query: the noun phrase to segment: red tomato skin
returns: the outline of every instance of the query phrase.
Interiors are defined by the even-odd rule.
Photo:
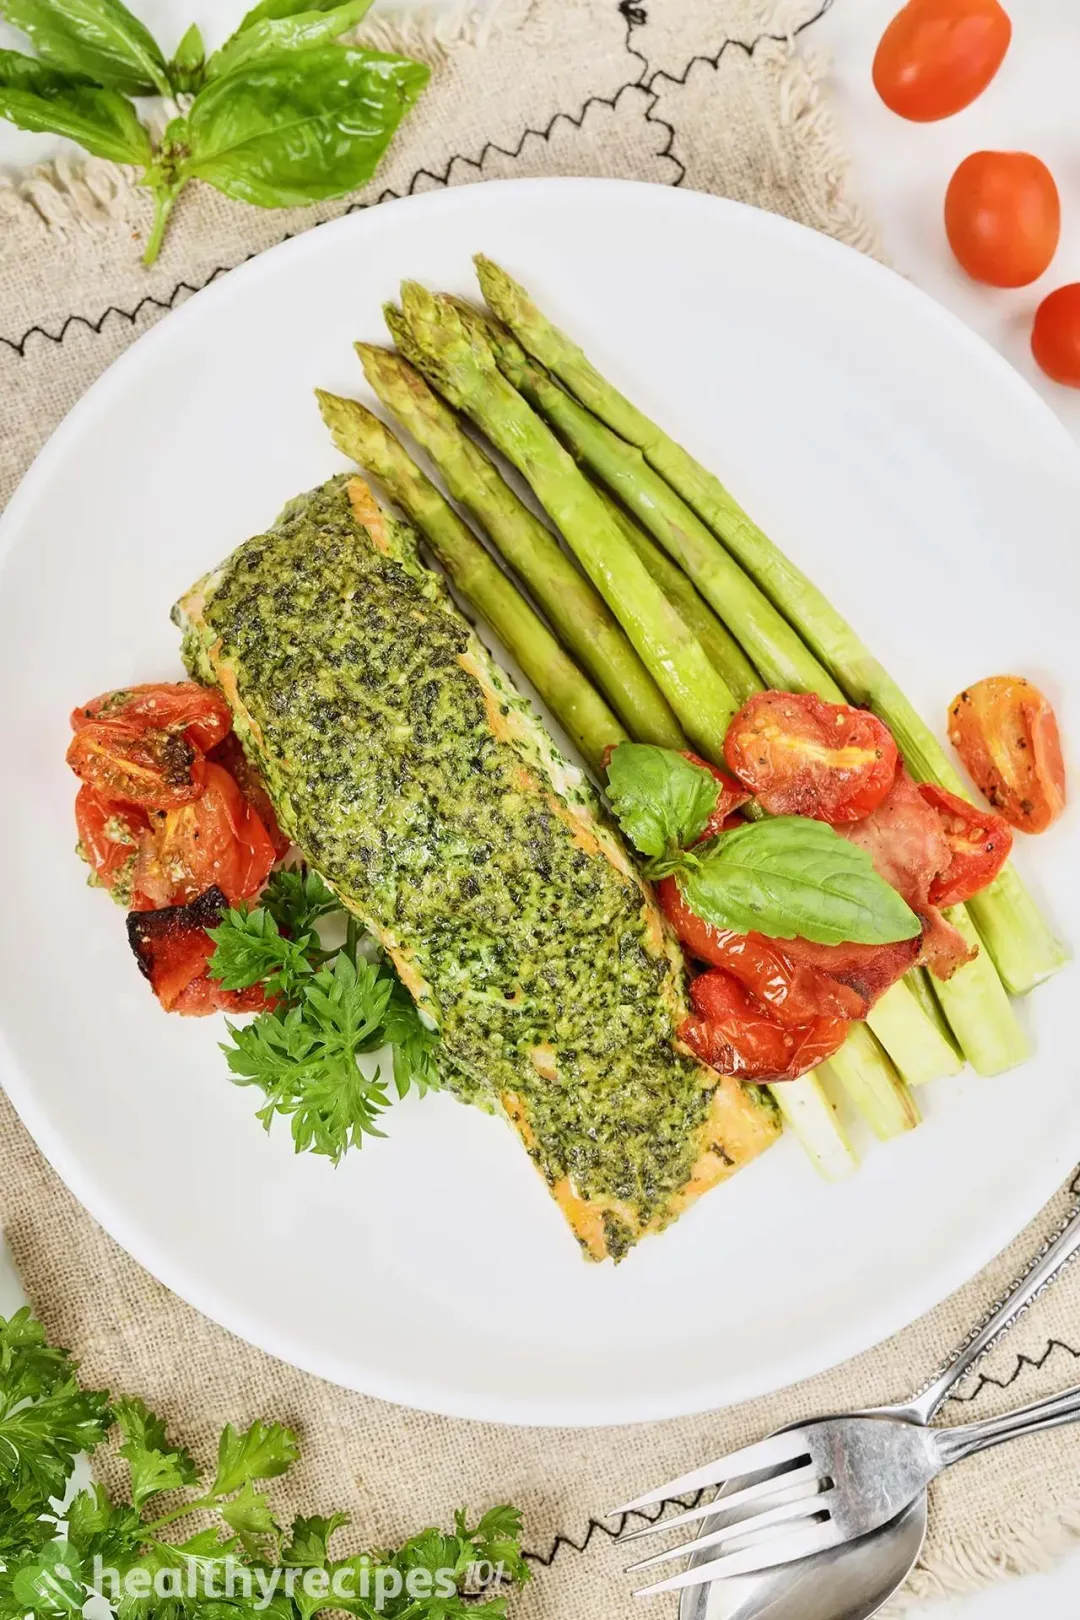
[[[136,886],[159,906],[187,904],[212,886],[221,890],[231,906],[254,897],[265,882],[276,859],[275,848],[256,812],[244,797],[232,776],[220,765],[207,760],[205,791],[195,803],[170,812],[150,812],[150,836],[141,850],[136,875]]]
[[[660,881],[657,890],[662,910],[682,944],[695,958],[727,972],[744,986],[778,1023],[791,1029],[822,1015],[852,1019],[864,1018],[870,1003],[854,989],[837,981],[815,967],[797,963],[786,954],[785,944],[758,934],[741,935],[712,927],[696,916],[683,899],[673,876]]]
[[[751,794],[738,781],[716,766],[688,750],[683,750],[684,757],[692,763],[709,772],[721,786],[716,806],[697,842],[702,842],[730,828],[735,812],[750,800]]]
[[[73,710],[70,718],[73,731],[78,731],[91,722],[116,722],[136,730],[146,728],[169,731],[181,731],[196,748],[207,753],[225,738],[232,728],[232,716],[225,698],[213,689],[191,681],[172,683],[146,683],[102,694]]]
[[[156,729],[130,727],[114,721],[93,721],[83,724],[73,737],[67,752],[67,763],[81,780],[93,787],[103,800],[136,808],[170,810],[196,801],[205,786],[205,760],[183,734]]]
[[[687,1019],[678,1034],[702,1060],[724,1073],[748,1082],[771,1083],[797,1078],[832,1055],[847,1037],[848,1021],[840,1018],[818,1018],[790,1029],[783,1028],[764,1011],[737,980],[722,970],[713,969],[694,980],[689,993],[698,1018]]]
[[[910,0],[887,26],[875,54],[871,76],[878,94],[891,111],[911,121],[928,122],[950,117],[972,103],[986,88],[999,69],[1011,41],[1011,20],[996,0]]]
[[[136,852],[139,840],[148,827],[145,813],[134,809],[111,805],[100,797],[93,787],[83,783],[76,797],[76,824],[81,847],[88,864],[103,886],[111,891]],[[118,840],[110,836],[110,829],[113,825],[127,836]]]
[[[1029,153],[980,151],[970,155],[958,166],[947,188],[944,211],[946,233],[952,252],[965,272],[976,281],[999,287],[1017,287],[1030,284],[1046,271],[1054,256],[1060,236],[1060,197],[1051,172],[1041,160]]]
[[[935,877],[929,890],[929,901],[936,906],[947,907],[969,900],[992,882],[1009,857],[1013,841],[1012,833],[1002,817],[984,810],[932,783],[922,783],[919,789],[922,799],[938,813],[952,856],[952,862],[945,872]]]
[[[282,831],[261,775],[249,761],[235,732],[231,731],[210,753],[211,761],[224,767],[234,779],[262,824],[273,845],[277,858],[281,859],[291,849],[291,841]]]
[[[1059,730],[1053,708],[1043,692],[1020,676],[996,676],[983,679],[962,691],[949,706],[948,736],[973,780],[995,810],[1013,827],[1028,833],[1042,833],[1062,814],[1066,801],[1066,777]]]
[[[899,751],[887,727],[870,712],[841,704],[830,704],[813,694],[795,694],[770,690],[754,695],[734,717],[726,735],[724,749],[728,769],[755,796],[763,809],[774,815],[800,815],[837,824],[861,820],[873,812],[890,791],[896,775]]]
[[[208,963],[216,946],[206,930],[219,924],[227,900],[220,889],[212,887],[189,903],[128,914],[128,938],[141,970],[165,1010],[198,1017],[220,1010],[237,1012],[263,1010],[267,1005],[261,985],[242,991],[226,991],[208,975]]]
[[[1031,346],[1035,360],[1046,375],[1059,384],[1080,389],[1080,282],[1065,285],[1050,293],[1038,307],[1033,324]]]

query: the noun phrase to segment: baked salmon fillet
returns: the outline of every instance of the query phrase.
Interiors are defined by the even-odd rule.
[[[420,561],[414,530],[380,509],[362,479],[343,477],[291,502],[271,531],[250,539],[190,590],[175,609],[190,674],[218,686],[231,704],[242,745],[262,773],[281,824],[310,863],[390,955],[421,1010],[439,1027],[447,1088],[511,1121],[588,1257],[620,1259],[643,1234],[663,1228],[706,1190],[757,1156],[780,1134],[777,1113],[768,1095],[702,1065],[675,1035],[687,1013],[682,958],[617,832],[583,773],[560,755],[538,715],[492,660],[436,575]]]

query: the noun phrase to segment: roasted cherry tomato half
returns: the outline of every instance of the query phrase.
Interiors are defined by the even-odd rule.
[[[667,877],[658,884],[658,896],[665,915],[687,952],[701,961],[722,969],[738,980],[781,1026],[795,1027],[819,1016],[841,1017],[849,1020],[864,1017],[870,1005],[858,992],[811,965],[796,962],[778,942],[756,933],[744,935],[716,928],[700,919],[686,904],[673,877]]]
[[[128,918],[128,938],[140,968],[165,1010],[198,1016],[217,1011],[258,1011],[267,1005],[261,985],[242,991],[227,991],[208,975],[208,962],[215,948],[207,930],[218,925],[227,904],[226,896],[218,888],[210,888],[189,904],[131,913]]]
[[[743,1080],[768,1083],[797,1078],[830,1057],[844,1041],[849,1025],[843,1018],[821,1017],[792,1028],[783,1028],[756,1003],[744,987],[730,975],[716,968],[698,977],[691,986],[691,999],[697,1016],[684,1022],[679,1034],[701,1059],[723,1073]]]
[[[183,733],[196,748],[208,753],[231,732],[232,717],[227,703],[220,693],[193,682],[148,683],[103,694],[76,708],[71,715],[72,730],[78,731],[93,721],[115,721],[134,730],[147,729]]]
[[[919,790],[922,797],[938,814],[952,857],[949,867],[934,879],[929,892],[930,903],[939,906],[950,906],[966,901],[986,887],[998,873],[1008,858],[1013,840],[1011,831],[1002,816],[982,809],[932,783],[923,783]]]
[[[886,726],[868,711],[826,702],[814,695],[767,691],[753,696],[735,716],[724,740],[727,766],[770,814],[805,816],[835,824],[856,821],[870,814],[888,794],[896,774],[898,757],[896,744]]]
[[[992,806],[1014,827],[1031,834],[1045,831],[1062,813],[1066,800],[1065,771],[1058,725],[1052,706],[1042,692],[1023,677],[997,676],[983,679],[961,692],[949,706],[948,735],[971,777]]]
[[[699,842],[716,836],[721,832],[729,829],[735,811],[750,800],[751,794],[741,784],[719,768],[690,751],[683,751],[685,757],[694,764],[710,772],[719,784],[720,788],[716,806],[700,836]]]
[[[1080,283],[1071,283],[1057,289],[1046,297],[1037,309],[1032,330],[1031,346],[1035,360],[1046,375],[1056,382],[1069,386],[1080,388]]]
[[[235,732],[231,731],[210,753],[210,760],[224,767],[237,783],[243,795],[257,815],[271,840],[278,860],[291,849],[291,842],[281,829],[261,775],[249,761]]]
[[[134,872],[141,838],[147,834],[148,824],[145,813],[131,808],[111,805],[100,798],[94,788],[83,783],[76,797],[76,819],[80,850],[97,879],[121,903],[129,907],[135,905]]]
[[[197,801],[174,811],[149,811],[149,836],[142,843],[135,873],[135,887],[161,907],[189,902],[212,886],[222,891],[231,906],[253,897],[263,886],[276,858],[273,842],[250,803],[244,798],[234,778],[221,766],[209,761],[205,763],[205,789]]]
[[[1056,251],[1060,235],[1060,199],[1052,173],[1040,159],[1028,153],[980,151],[969,156],[959,165],[948,186],[945,201],[945,226],[949,244],[960,265],[972,279],[998,287],[1019,287],[1033,282],[1047,269]]]
[[[998,71],[1011,41],[1011,21],[997,0],[910,0],[890,22],[878,46],[871,71],[876,90],[890,110],[911,121],[933,121],[953,115],[977,99]]]
[[[194,802],[203,792],[206,776],[205,758],[183,732],[144,726],[129,726],[119,721],[86,721],[72,739],[66,757],[70,768],[106,802],[148,809],[171,810]]]

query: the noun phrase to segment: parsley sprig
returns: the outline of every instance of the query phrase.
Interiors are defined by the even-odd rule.
[[[81,1389],[68,1353],[48,1347],[40,1325],[26,1308],[0,1323],[0,1620],[77,1620],[90,1596],[104,1597],[118,1620],[250,1620],[253,1606],[235,1572],[243,1569],[269,1599],[263,1607],[272,1620],[307,1620],[323,1610],[344,1610],[364,1620],[503,1620],[509,1593],[530,1578],[520,1547],[521,1515],[512,1505],[495,1506],[472,1527],[459,1511],[452,1533],[429,1527],[400,1547],[335,1557],[330,1542],[349,1521],[345,1513],[295,1518],[288,1529],[279,1522],[263,1485],[288,1471],[300,1451],[293,1431],[279,1424],[256,1421],[244,1430],[227,1425],[220,1436],[215,1473],[205,1484],[191,1455],[169,1437],[165,1425],[140,1399]],[[114,1500],[99,1483],[66,1498],[77,1456],[103,1441],[115,1421],[129,1475],[125,1499]],[[469,1598],[478,1582],[498,1594],[478,1603]],[[182,1522],[198,1511],[204,1522],[200,1530],[183,1529]],[[170,1492],[170,1506],[160,1512],[162,1494]],[[96,1571],[110,1573],[96,1585]]]
[[[380,1068],[368,1074],[357,1059],[385,1046],[393,1047],[392,1082],[398,1098],[414,1086],[421,1094],[440,1083],[435,1058],[439,1037],[424,1024],[412,1000],[386,958],[372,961],[354,918],[348,918],[343,946],[324,948],[318,925],[340,917],[341,905],[316,872],[298,868],[275,873],[256,907],[231,909],[210,933],[216,945],[209,972],[228,990],[242,990],[262,984],[273,1007],[245,1026],[228,1024],[230,1040],[221,1046],[235,1084],[259,1086],[267,1098],[257,1115],[268,1130],[277,1114],[289,1120],[296,1149],[326,1155],[336,1164],[350,1147],[360,1147],[365,1136],[383,1136],[378,1119],[393,1100]]]

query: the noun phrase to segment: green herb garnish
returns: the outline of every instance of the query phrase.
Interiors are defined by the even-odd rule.
[[[711,774],[670,749],[623,743],[613,753],[609,773],[609,796],[621,827],[635,847],[649,858],[645,871],[654,878],[674,875],[685,902],[700,919],[717,928],[784,939],[798,937],[829,945],[844,943],[883,944],[914,937],[920,930],[919,920],[899,894],[877,873],[867,852],[844,839],[825,823],[800,817],[779,817],[745,825],[695,846],[718,799],[719,786]]]
[[[307,1150],[329,1157],[336,1164],[350,1147],[359,1147],[365,1135],[381,1136],[379,1117],[392,1100],[380,1069],[367,1074],[357,1059],[387,1045],[393,1049],[392,1079],[398,1098],[414,1086],[421,1094],[440,1083],[435,1060],[439,1034],[427,1027],[387,959],[371,960],[355,922],[349,919],[344,946],[324,949],[316,925],[340,912],[339,902],[317,874],[301,868],[274,873],[256,908],[230,909],[210,935],[216,946],[208,971],[227,989],[241,990],[261,985],[276,1005],[247,1025],[228,1024],[230,1041],[221,1045],[235,1083],[260,1087],[268,1099],[257,1115],[268,1130],[276,1114],[289,1119],[297,1151]]]
[[[460,1511],[451,1533],[429,1527],[400,1547],[335,1556],[330,1542],[349,1522],[345,1513],[296,1518],[287,1529],[278,1520],[264,1485],[289,1470],[300,1452],[295,1434],[283,1425],[256,1421],[244,1430],[227,1425],[220,1437],[215,1475],[207,1484],[191,1455],[168,1436],[164,1423],[137,1398],[83,1390],[67,1352],[48,1347],[40,1324],[24,1309],[0,1323],[0,1620],[78,1620],[89,1599],[104,1600],[118,1620],[248,1620],[258,1612],[277,1620],[305,1620],[334,1609],[368,1620],[503,1620],[509,1594],[530,1577],[520,1547],[521,1515],[512,1505],[495,1506],[472,1527]],[[95,1448],[111,1429],[115,1416],[130,1477],[123,1500],[114,1500],[99,1483],[68,1497],[76,1457]],[[211,1521],[195,1532],[182,1525],[195,1512]]]
[[[370,179],[399,124],[429,81],[428,66],[403,57],[333,43],[362,19],[372,1],[268,0],[248,13],[231,36],[207,58],[202,35],[192,24],[169,62],[146,27],[118,0],[0,0],[0,16],[28,35],[36,56],[0,49],[0,115],[26,130],[54,132],[75,140],[94,155],[141,168],[140,183],[154,195],[155,218],[143,261],[156,260],[175,200],[189,180],[201,179],[229,196],[262,207],[295,206],[342,195]],[[173,115],[156,148],[130,97],[162,95]]]

